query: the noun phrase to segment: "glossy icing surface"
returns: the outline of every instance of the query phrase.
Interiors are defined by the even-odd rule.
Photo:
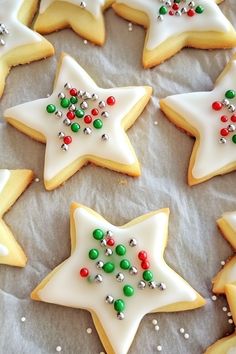
[[[200,92],[170,96],[164,99],[165,103],[175,112],[182,117],[184,121],[196,129],[200,136],[198,149],[196,155],[195,163],[192,170],[193,176],[198,179],[203,178],[217,171],[226,167],[231,164],[236,164],[236,144],[229,141],[225,144],[219,144],[219,132],[222,127],[222,123],[219,117],[224,114],[226,114],[230,117],[232,113],[230,115],[225,107],[219,112],[213,111],[212,106],[213,101],[223,100],[226,90],[236,87],[235,83],[236,71],[236,61],[234,60],[229,64],[229,69],[226,74],[222,76],[217,82],[216,86],[212,92]]]
[[[125,227],[117,227],[87,211],[86,209],[80,207],[75,210],[74,216],[76,231],[76,247],[70,258],[65,261],[38,292],[39,297],[43,301],[71,307],[90,309],[96,313],[114,350],[118,354],[123,354],[127,353],[140,322],[145,314],[154,310],[158,311],[161,307],[180,302],[193,302],[196,298],[196,292],[180,277],[170,268],[166,264],[162,257],[165,234],[168,221],[168,215],[161,211],[136,224]],[[122,283],[118,282],[115,277],[119,269],[118,263],[114,272],[110,274],[105,273],[102,269],[97,269],[94,261],[88,259],[88,251],[97,246],[97,241],[93,239],[92,234],[95,228],[112,231],[116,244],[124,244],[128,250],[126,256],[119,259],[128,258],[133,266],[137,267],[138,275],[130,275],[128,271],[123,271],[125,279]],[[166,290],[162,291],[148,287],[143,290],[138,289],[137,284],[142,277],[142,272],[137,255],[138,250],[143,250],[147,252],[154,278],[166,284]],[[125,298],[126,305],[124,321],[118,320],[113,305],[108,305],[105,300],[106,295],[112,295],[115,299],[120,298],[124,299],[122,288],[127,283],[134,287],[134,296]],[[79,272],[81,268],[86,266],[89,270],[91,275],[102,274],[104,280],[100,284],[88,281],[80,276]],[[104,256],[104,248],[99,246],[99,256],[97,260],[110,261],[113,256]],[[129,241],[133,236],[137,241],[137,247],[129,247]]]
[[[153,50],[170,37],[178,35],[182,33],[191,31],[198,32],[214,31],[219,32],[227,32],[229,29],[229,22],[216,4],[214,0],[202,0],[197,2],[204,7],[204,12],[200,15],[196,14],[193,18],[186,15],[176,16],[170,16],[166,14],[161,21],[157,19],[159,8],[165,3],[155,0],[116,0],[117,3],[124,4],[130,7],[141,11],[147,14],[150,22],[146,46],[147,50]],[[183,4],[184,7],[187,4]]]
[[[59,74],[52,95],[47,98],[19,105],[6,110],[5,116],[10,117],[43,134],[46,138],[47,143],[46,150],[44,175],[46,180],[50,180],[76,160],[81,157],[94,156],[126,165],[130,165],[136,163],[136,156],[127,141],[127,137],[122,126],[122,121],[130,112],[135,105],[145,96],[146,92],[144,87],[132,87],[105,89],[99,88],[90,77],[74,59],[68,55],[64,55]],[[51,117],[46,110],[47,105],[58,102],[58,94],[64,89],[64,85],[69,82],[74,87],[90,93],[94,93],[98,94],[98,102],[110,96],[114,96],[117,103],[112,107],[111,116],[103,121],[103,133],[108,134],[109,138],[107,142],[102,141],[100,129],[95,129],[91,135],[87,135],[82,132],[74,138],[69,150],[65,152],[60,149],[58,134],[62,129],[73,135],[70,129],[62,124],[64,118],[58,119],[54,114]],[[109,112],[109,106],[104,109]]]

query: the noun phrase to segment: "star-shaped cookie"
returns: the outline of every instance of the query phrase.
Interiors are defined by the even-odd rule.
[[[5,81],[11,67],[21,64],[24,64],[50,56],[54,54],[54,50],[52,45],[48,41],[28,27],[30,24],[37,10],[38,0],[0,0],[1,11],[0,12],[0,97],[2,96],[5,84]]]
[[[6,110],[4,115],[8,122],[23,132],[37,140],[47,144],[46,149],[44,176],[46,189],[50,190],[55,188],[65,181],[89,161],[97,165],[134,176],[140,175],[140,167],[134,151],[125,132],[135,121],[141,113],[149,100],[152,92],[151,87],[132,87],[103,89],[98,86],[71,56],[63,54],[61,60],[56,77],[53,93],[50,97],[23,104]]]
[[[200,92],[170,96],[164,99],[160,100],[161,109],[172,122],[196,138],[190,161],[188,173],[188,181],[189,185],[194,185],[208,180],[217,175],[221,175],[236,170],[236,87],[235,83],[236,73],[236,61],[234,58],[227,66],[216,82],[215,88],[210,92]]]
[[[65,28],[70,27],[77,33],[84,38],[98,45],[103,45],[105,40],[105,27],[103,13],[115,0],[87,0],[83,1],[77,0],[42,0],[40,4],[39,15],[36,20],[34,27],[35,30],[43,34],[50,33]]]
[[[213,282],[213,292],[218,293],[225,293],[225,289],[226,285],[236,282],[236,255],[230,259],[219,273],[214,277]],[[216,221],[222,233],[225,238],[232,246],[235,252],[236,250],[236,212],[228,212],[223,214],[221,218]]]
[[[217,4],[223,0],[201,0],[191,1],[181,0],[177,1],[173,0],[162,1],[154,0],[116,0],[112,7],[116,13],[128,20],[132,21],[147,28],[147,32],[143,54],[143,64],[145,68],[152,67],[161,63],[178,52],[184,47],[192,47],[202,49],[231,48],[236,45],[236,33],[233,27],[220,10]]]
[[[204,354],[235,354],[236,352],[236,336],[235,331],[232,335],[225,337],[219,340],[209,347]]]
[[[126,354],[133,340],[139,325],[144,315],[151,312],[167,312],[189,310],[205,305],[204,299],[185,281],[178,275],[164,262],[163,255],[167,240],[169,209],[159,210],[140,217],[121,227],[117,227],[109,223],[98,214],[92,210],[79,204],[73,203],[71,207],[71,256],[51,272],[32,293],[32,299],[77,308],[88,309],[91,313],[98,333],[107,353],[112,354],[116,353]]]
[[[31,182],[33,178],[33,172],[29,170],[14,170],[0,169],[0,264],[4,264],[21,267],[24,267],[27,259],[23,251],[16,241],[9,228],[3,220],[2,217],[7,211],[15,202],[24,191]]]

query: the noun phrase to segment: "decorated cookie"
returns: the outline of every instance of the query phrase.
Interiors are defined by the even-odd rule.
[[[202,306],[206,301],[166,264],[163,258],[163,254],[167,240],[169,209],[163,209],[140,217],[121,227],[116,227],[108,222],[92,210],[81,205],[74,203],[71,208],[71,256],[49,274],[32,293],[32,299],[77,308],[87,309],[91,312],[95,325],[105,349],[108,354],[126,354],[133,340],[139,325],[144,315],[150,312],[167,312],[187,310]]]
[[[38,0],[0,0],[1,11],[0,12],[0,96],[1,98],[5,85],[5,81],[11,67],[21,64],[24,64],[50,56],[54,54],[54,50],[51,44],[41,36],[27,27],[31,22],[37,10]]]
[[[236,335],[234,332],[232,335],[225,337],[215,343],[206,350],[205,354],[236,354]]]
[[[232,212],[227,212],[223,214],[221,218],[217,220],[218,227],[219,227],[223,235],[226,239],[231,245],[233,248],[235,252],[236,250],[236,211]]]
[[[171,121],[179,127],[183,129],[196,138],[190,162],[188,174],[188,181],[189,185],[194,185],[205,181],[217,175],[221,175],[232,171],[236,169],[236,86],[235,82],[236,72],[236,60],[234,59],[228,64],[223,72],[218,79],[214,90],[210,92],[200,92],[170,96],[160,101],[160,105],[162,110]]]
[[[105,89],[98,87],[95,83],[73,58],[68,55],[62,55],[58,70],[52,95],[47,98],[23,104],[6,110],[5,117],[9,123],[36,140],[47,143],[44,174],[46,189],[50,190],[55,188],[65,181],[89,161],[101,166],[133,176],[140,176],[140,167],[136,156],[125,132],[135,121],[141,113],[150,98],[152,91],[151,87],[132,87]]]
[[[26,263],[26,257],[23,251],[14,238],[9,228],[3,220],[2,217],[7,211],[15,202],[31,182],[33,177],[32,171],[28,170],[14,170],[0,169],[0,264],[4,264],[21,267],[24,267]]]
[[[105,40],[105,29],[103,13],[115,0],[88,0],[84,1],[76,0],[41,0],[39,12],[39,16],[37,18],[34,26],[35,30],[43,34],[50,33],[70,26],[74,31],[84,38],[98,45],[103,45]]]
[[[213,280],[213,292],[218,293],[225,293],[225,285],[236,282],[236,255],[227,262],[221,271],[217,274]],[[223,235],[230,244],[231,244],[236,252],[236,212],[228,212],[223,214],[221,218],[216,221]]]
[[[197,0],[193,1],[179,0],[116,0],[113,6],[116,13],[128,20],[142,25],[147,28],[147,32],[143,54],[143,64],[145,68],[152,67],[161,63],[175,54],[184,47],[191,47],[203,49],[230,48],[236,46],[236,33],[233,27],[220,10],[217,4],[223,0]]]

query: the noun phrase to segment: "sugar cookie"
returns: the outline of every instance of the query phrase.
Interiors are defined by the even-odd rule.
[[[38,0],[0,0],[0,7],[5,10],[0,12],[0,97],[2,96],[5,84],[5,81],[11,67],[16,65],[29,63],[33,61],[45,58],[54,54],[54,50],[52,45],[48,41],[28,27],[30,24],[37,10]]]
[[[84,1],[74,0],[41,0],[39,12],[39,16],[37,18],[34,26],[35,30],[43,34],[50,33],[67,27],[71,27],[78,34],[88,40],[98,45],[103,45],[105,40],[105,29],[103,13],[115,0],[88,0]]]
[[[44,177],[46,189],[50,190],[55,188],[65,181],[89,161],[101,166],[133,176],[140,176],[140,168],[137,158],[125,131],[133,124],[149,101],[152,91],[151,87],[132,87],[105,89],[98,87],[95,83],[73,58],[68,55],[62,55],[58,70],[52,95],[47,98],[19,105],[6,110],[4,115],[7,121],[21,131],[40,142],[47,143],[46,150]]]
[[[25,255],[23,251],[14,238],[9,228],[3,220],[2,217],[7,211],[15,202],[31,182],[33,178],[33,172],[29,170],[14,170],[0,169],[0,264],[4,264],[21,267],[25,266],[27,260]]]
[[[79,204],[73,203],[71,207],[71,256],[49,274],[32,293],[32,299],[70,307],[87,309],[91,312],[95,326],[107,353],[112,354],[116,353],[123,354],[127,353],[142,319],[144,315],[150,312],[172,312],[193,309],[204,305],[205,301],[195,290],[165,263],[163,255],[167,240],[169,209],[164,209],[144,215],[121,227],[117,227],[111,224],[94,211]]]
[[[170,96],[164,99],[160,100],[161,109],[172,122],[196,138],[190,161],[188,173],[188,181],[189,185],[194,185],[208,180],[215,176],[224,174],[236,170],[236,87],[235,83],[236,71],[236,62],[235,57],[227,66],[216,82],[215,88],[210,92],[200,92]]]
[[[161,63],[175,54],[184,47],[191,47],[203,49],[228,48],[233,48],[236,44],[236,32],[230,23],[217,6],[223,0],[199,0],[195,1],[177,0],[170,0],[166,1],[156,0],[116,0],[113,6],[115,12],[126,19],[141,25],[147,28],[147,32],[143,54],[143,64],[145,68],[152,67]]]

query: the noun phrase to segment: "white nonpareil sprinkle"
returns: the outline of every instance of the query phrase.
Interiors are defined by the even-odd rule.
[[[162,346],[160,345],[157,346],[157,350],[158,352],[162,351]]]
[[[229,319],[228,322],[229,324],[233,324],[234,323],[233,319]]]
[[[25,316],[24,318],[23,316],[21,319],[21,322],[25,322],[26,320]]]
[[[185,329],[184,328],[180,328],[179,331],[181,334],[185,333]]]
[[[157,324],[155,327],[156,332],[157,330],[158,332],[160,328]]]
[[[86,330],[88,334],[91,334],[92,333],[92,329],[91,328],[87,328],[87,330]]]
[[[210,298],[214,301],[218,300],[217,299],[217,296],[215,295],[214,295]]]
[[[190,337],[188,333],[185,333],[184,336],[185,339],[189,339],[189,337]]]
[[[85,39],[84,41],[83,41],[85,45],[89,42]]]
[[[227,315],[228,317],[232,317],[232,316],[231,312],[228,312]]]
[[[158,121],[154,121],[154,125],[158,126],[156,125],[158,125]]]
[[[41,180],[37,177],[35,179],[36,184],[37,183]]]
[[[226,262],[225,261],[221,261],[221,265],[224,266]]]
[[[57,352],[61,352],[62,351],[62,347],[61,346],[57,346],[56,349]]]
[[[153,318],[152,323],[154,326],[158,324],[156,323],[158,323],[156,319],[154,319]]]
[[[227,307],[223,306],[225,307],[222,308],[223,312],[227,312],[228,311]]]

